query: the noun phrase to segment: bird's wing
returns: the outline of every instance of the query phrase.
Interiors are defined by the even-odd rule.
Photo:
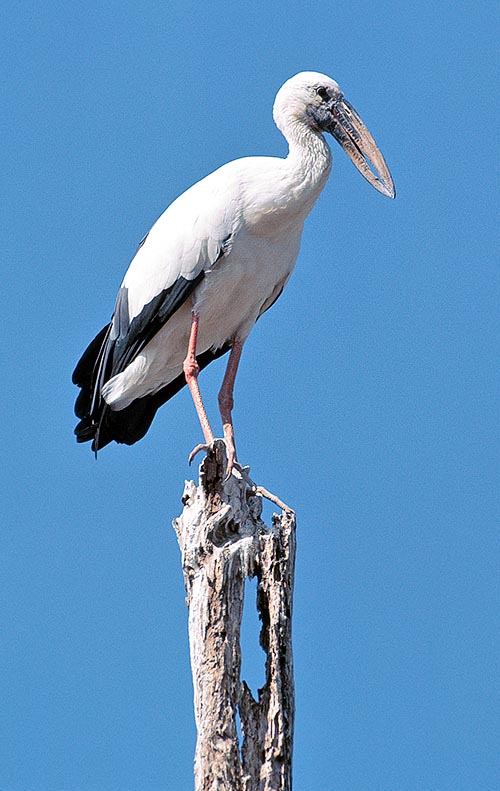
[[[178,198],[157,221],[142,242],[125,276],[117,298],[109,337],[109,341],[114,344],[112,375],[117,374],[125,368],[173,315],[204,277],[206,270],[213,266],[229,249],[233,229],[226,212],[218,212],[209,188],[201,182]],[[207,203],[211,207],[207,212]]]
[[[111,322],[99,335],[101,345],[91,373],[82,370],[85,354],[75,370],[74,381],[78,384],[86,379],[91,391],[90,415],[96,415],[100,411],[102,386],[111,378],[125,369],[181,306],[204,277],[206,272],[230,249],[236,214],[220,197],[223,193],[212,174],[179,197],[162,215],[141,242],[125,276],[118,294]]]

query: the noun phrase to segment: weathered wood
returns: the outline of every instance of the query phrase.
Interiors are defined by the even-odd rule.
[[[236,473],[224,482],[226,463],[224,443],[217,441],[200,467],[200,483],[185,482],[183,513],[174,523],[181,551],[189,614],[189,636],[194,689],[195,716],[198,733],[195,760],[195,791],[291,791],[291,775],[294,711],[294,691],[291,634],[295,547],[295,514],[288,509],[274,518],[270,529],[261,520],[262,498],[255,485]],[[262,623],[260,642],[266,654],[266,681],[255,700],[247,684],[240,680],[241,659],[240,632],[246,578],[258,579],[257,607]],[[243,739],[240,746],[236,722],[239,714]]]

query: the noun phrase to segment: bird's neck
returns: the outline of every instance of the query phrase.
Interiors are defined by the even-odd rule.
[[[305,219],[311,210],[327,180],[331,167],[331,153],[323,137],[302,124],[289,123],[279,127],[284,134],[289,145],[289,154],[285,159],[269,158],[262,158],[261,162],[262,168],[256,177],[250,180],[249,195],[245,211],[245,222],[252,233],[265,236],[288,233],[292,230],[300,229]]]
[[[315,131],[301,123],[291,123],[286,130],[286,136],[289,147],[289,152],[286,162],[292,189],[296,192],[297,198],[301,198],[307,203],[307,213],[317,199],[327,180],[331,169],[332,159],[330,149],[322,134]]]

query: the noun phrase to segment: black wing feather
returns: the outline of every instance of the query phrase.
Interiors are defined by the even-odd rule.
[[[171,287],[162,291],[143,307],[139,315],[129,322],[128,315],[128,291],[127,287],[121,287],[118,295],[113,322],[113,335],[117,336],[113,343],[113,362],[111,372],[111,377],[124,370],[127,366],[140,352],[183,303],[204,277],[203,269],[194,279],[190,280],[180,276]]]
[[[93,440],[92,449],[96,451],[113,440],[130,444],[141,438],[146,432],[159,406],[174,395],[184,385],[184,376],[179,377],[157,393],[135,401],[126,409],[114,412],[108,408],[101,395],[102,386],[113,376],[123,371],[180,307],[204,277],[203,269],[193,280],[179,277],[171,287],[162,291],[143,307],[140,314],[129,321],[128,314],[128,290],[122,286],[118,295],[112,322],[101,330],[83,354],[73,373],[73,380],[81,389],[75,405],[75,415],[81,419],[75,430],[78,443]],[[228,349],[221,349],[204,362],[203,367]]]
[[[87,417],[80,421],[75,430],[78,443],[93,440],[92,450],[96,452],[113,441],[131,445],[143,438],[150,426],[158,409],[180,391],[186,384],[184,374],[180,374],[177,378],[155,393],[138,399],[123,410],[115,411],[108,408],[103,409],[98,427]],[[208,350],[197,357],[199,367],[202,371],[207,365],[227,352],[230,347],[229,343],[216,351]]]

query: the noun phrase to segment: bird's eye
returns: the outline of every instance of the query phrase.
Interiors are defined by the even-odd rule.
[[[328,90],[324,87],[318,87],[316,90],[317,95],[323,100],[325,100],[329,99],[329,95]]]

